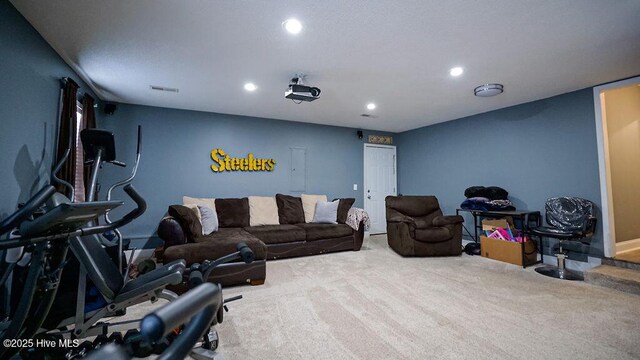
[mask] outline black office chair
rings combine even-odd
[[[582,275],[565,268],[565,260],[567,256],[563,251],[563,241],[578,241],[585,244],[590,244],[590,238],[595,232],[597,220],[594,215],[595,207],[591,201],[575,197],[557,197],[548,199],[545,205],[546,219],[548,226],[542,226],[529,229],[529,232],[533,235],[541,237],[554,238],[559,240],[559,251],[556,255],[558,264],[557,266],[542,266],[535,269],[536,272],[548,276],[568,280],[584,280]]]

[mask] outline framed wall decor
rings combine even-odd
[[[369,143],[378,144],[392,145],[393,144],[393,140],[392,136],[374,135],[369,135],[368,137],[368,141]]]

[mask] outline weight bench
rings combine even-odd
[[[130,281],[124,281],[118,268],[101,244],[100,238],[96,235],[91,236],[77,237],[70,239],[70,248],[80,264],[75,312],[75,317],[66,318],[60,323],[55,328],[76,324],[72,334],[76,337],[88,337],[115,331],[122,331],[132,327],[132,322],[114,323],[110,324],[102,323],[95,325],[100,319],[110,316],[117,316],[119,311],[133,305],[148,301],[154,302],[161,298],[171,301],[176,300],[178,295],[164,288],[169,285],[175,285],[181,283],[186,264],[183,260],[176,260]],[[85,300],[87,277],[94,284],[106,302],[105,306],[90,312],[85,312]],[[138,321],[133,321],[134,328]]]

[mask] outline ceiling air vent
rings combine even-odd
[[[150,88],[153,90],[161,91],[178,93],[180,89],[176,88],[171,88],[167,87],[150,85]]]
[[[363,117],[370,118],[378,118],[378,116],[370,114],[362,114],[359,116]]]

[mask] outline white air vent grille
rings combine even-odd
[[[179,91],[179,89],[178,88],[174,88],[159,86],[150,85],[150,87],[152,90],[161,91],[178,93]]]

